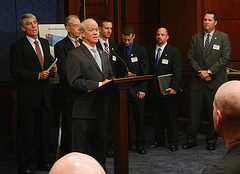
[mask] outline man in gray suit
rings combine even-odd
[[[208,133],[206,137],[207,149],[210,150],[215,150],[215,145],[217,141],[217,135],[213,127],[212,113],[213,109],[212,105],[215,93],[219,86],[228,80],[226,70],[226,66],[229,61],[231,53],[231,48],[229,39],[227,34],[214,29],[217,24],[217,16],[214,12],[210,12],[206,12],[203,21],[204,31],[193,36],[191,42],[188,53],[188,61],[190,66],[192,70],[192,75],[190,85],[190,112],[189,116],[188,125],[187,142],[183,145],[183,149],[188,149],[197,146],[196,138],[199,125],[200,121],[201,112],[203,108],[205,109],[209,119],[209,129]]]
[[[213,105],[214,108],[213,113],[213,120],[215,129],[218,134],[223,137],[226,144],[227,149],[225,155],[206,168],[202,173],[205,174],[233,174],[240,173],[240,167],[239,163],[240,155],[240,94],[239,96],[240,90],[240,81],[229,81],[220,86],[216,93]]]
[[[66,73],[69,84],[73,88],[75,93],[75,97],[73,102],[72,125],[73,129],[72,144],[73,149],[71,150],[88,154],[93,157],[104,167],[106,158],[106,122],[104,112],[104,104],[105,104],[103,95],[94,95],[84,96],[87,92],[107,83],[113,78],[110,62],[105,52],[101,50],[96,48],[96,44],[98,41],[98,25],[95,20],[91,19],[86,19],[81,23],[80,28],[81,33],[82,37],[82,42],[80,46],[72,50],[68,53],[66,65]]]

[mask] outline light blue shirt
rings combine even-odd
[[[34,44],[35,39],[32,38],[26,35],[26,37],[32,46],[34,50],[36,53],[37,55],[36,49],[35,42]],[[44,61],[44,55],[42,47],[40,42],[38,38],[37,37],[36,41],[38,41],[38,43],[42,56]]]
[[[215,31],[215,28],[211,33],[207,33],[205,30],[204,39],[204,45],[202,46],[205,46],[206,38],[207,40],[207,35],[210,34],[209,39],[209,43],[210,43],[213,35]]]

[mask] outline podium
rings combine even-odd
[[[117,174],[128,174],[129,172],[128,151],[128,107],[127,94],[127,90],[137,83],[142,81],[151,79],[153,75],[147,75],[143,76],[139,76],[122,78],[115,79],[108,83],[88,93],[87,95],[95,94],[97,95],[101,95],[108,92],[111,87],[114,91],[115,97],[114,120],[114,153],[115,151],[114,160],[114,173]]]

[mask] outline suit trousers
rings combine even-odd
[[[145,99],[143,99],[141,100],[136,97],[132,97],[129,93],[128,98],[128,102],[132,104],[133,113],[135,125],[136,137],[136,146],[143,145],[144,145],[145,141],[145,122],[144,107],[144,103]],[[130,138],[130,134],[129,133],[129,138]],[[130,139],[128,140],[131,141]]]
[[[45,164],[48,162],[48,157],[49,135],[50,126],[49,113],[49,109],[42,100],[40,104],[39,108],[33,108],[35,109],[29,108],[20,108],[18,109],[17,126],[16,138],[17,150],[17,159],[19,167],[20,170],[24,170],[30,168],[30,162],[32,159],[32,153],[31,153],[33,141],[36,149],[36,153],[37,163],[38,165]]]
[[[191,89],[190,90],[190,110],[188,124],[188,131],[187,136],[188,142],[192,143],[196,143],[196,138],[198,131],[199,126],[200,124],[200,120],[203,107],[205,109],[209,120],[209,129],[206,138],[206,143],[210,144],[218,142],[217,141],[217,134],[214,129],[212,112],[213,114],[213,106],[214,96],[216,92],[217,89],[209,89],[206,84],[199,90]]]
[[[72,146],[72,116],[73,104],[71,103],[63,103],[61,104],[62,114],[62,128],[61,145],[60,149],[63,156],[71,152]]]
[[[159,143],[163,142],[164,144],[165,140],[165,129],[167,130],[167,134],[168,140],[170,145],[178,145],[178,131],[177,112],[178,107],[177,109],[176,95],[166,95],[168,96],[154,97],[153,96],[154,116],[154,131],[155,141]]]
[[[94,158],[104,167],[106,160],[106,118],[87,119],[79,118],[74,118],[72,119],[73,133],[72,140],[73,149],[71,150],[87,154],[93,157]]]

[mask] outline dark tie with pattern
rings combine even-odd
[[[207,34],[207,38],[205,42],[204,49],[204,57],[208,56],[207,55],[208,50],[209,46],[209,42],[210,34]]]
[[[38,42],[36,39],[34,42],[37,54],[37,56],[39,60],[42,70],[43,70],[43,65],[44,63],[41,51],[39,45],[38,46]]]
[[[161,56],[160,53],[161,55],[161,48],[158,48],[158,53],[157,54],[155,66],[157,66]]]
[[[104,51],[107,55],[109,58],[109,55],[108,46],[106,42],[105,41],[104,46],[105,46]]]

